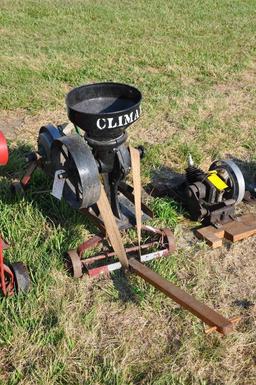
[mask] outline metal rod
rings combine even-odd
[[[26,187],[29,183],[31,179],[31,177],[33,173],[38,166],[38,160],[33,160],[35,161],[30,162],[27,169],[26,169],[25,173],[22,178],[20,182],[22,186],[22,187]]]
[[[81,262],[87,265],[103,259],[114,257],[116,256],[116,253],[113,251],[107,251],[104,253],[81,260]],[[144,244],[141,245],[141,249],[146,249],[151,248],[158,245],[160,243],[155,241],[156,242],[152,242]],[[138,250],[138,246],[135,246],[131,247],[125,248],[125,250],[127,254],[137,252]],[[168,253],[168,250],[167,245],[165,248],[153,253],[155,254],[163,252]]]
[[[130,257],[129,261],[129,265],[132,271],[136,274],[159,290],[196,316],[211,327],[216,327],[217,331],[225,335],[229,334],[233,329],[233,325],[231,321],[199,301],[184,291],[156,273],[135,259]]]

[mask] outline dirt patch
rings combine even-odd
[[[249,95],[256,90],[255,82],[256,78],[256,63],[253,62],[249,67],[239,74],[228,80],[225,82],[214,85],[210,92],[218,98],[226,98],[227,104],[229,108],[231,113],[237,114],[242,111],[256,102]],[[205,98],[205,105],[212,109],[215,104],[211,98]]]
[[[250,142],[255,140],[255,134],[254,130],[256,123],[256,116],[255,112],[256,106],[256,63],[252,63],[251,66],[240,74],[225,82],[216,85],[208,92],[202,105],[199,110],[199,118],[201,122],[199,126],[205,125],[209,131],[206,135],[206,150],[211,151],[213,142],[215,147],[220,149],[229,148],[229,150],[235,150],[236,156],[241,156],[246,157],[248,153],[248,149]]]
[[[17,133],[20,141],[28,141],[33,144],[37,141],[38,134],[40,127],[49,123],[56,125],[61,124],[68,121],[67,115],[65,109],[58,111],[44,111],[32,116],[26,116],[22,125],[22,126],[17,129]]]
[[[167,112],[161,112],[150,122],[147,117],[143,116],[138,122],[129,129],[130,137],[135,141],[140,141],[151,144],[164,144],[168,141],[170,142],[175,135],[181,143],[194,143],[201,148],[207,158],[207,162],[216,151],[222,153],[233,150],[236,156],[244,157],[248,156],[248,146],[250,146],[250,141],[256,140],[254,130],[256,123],[256,116],[255,112],[256,106],[256,63],[252,63],[247,69],[240,73],[232,76],[224,82],[216,84],[208,90],[202,99],[192,95],[187,95],[176,98],[177,107]],[[168,98],[167,95],[163,99],[164,108],[168,109]]]
[[[1,111],[0,124],[0,129],[4,134],[7,139],[12,140],[17,140],[17,132],[19,128],[23,125],[25,118],[25,112],[21,110],[17,110],[13,111]]]
[[[42,111],[35,115],[28,115],[25,111],[21,110],[9,111],[1,111],[0,126],[1,131],[5,134],[6,138],[12,141],[28,142],[33,145],[36,143],[40,127],[49,123],[56,125],[61,124],[68,121],[67,115],[65,109],[61,110],[55,111]]]
[[[167,142],[165,141],[170,141],[173,135],[177,134],[180,129],[179,123],[175,120],[170,118],[169,114],[164,114],[164,116],[157,118],[154,122],[150,124],[144,123],[143,117],[137,124],[129,128],[129,134],[130,138],[136,142],[141,142],[151,144],[163,144]]]

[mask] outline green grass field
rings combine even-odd
[[[27,296],[20,295],[0,301],[0,385],[13,385],[250,385],[256,383],[256,326],[255,238],[213,251],[194,239],[190,230],[193,225],[185,219],[179,207],[164,198],[153,202],[157,224],[172,226],[177,240],[177,252],[168,258],[154,262],[150,265],[164,276],[228,316],[244,315],[235,333],[225,338],[215,334],[205,336],[202,323],[135,276],[128,280],[121,274],[108,278],[75,280],[68,276],[63,265],[63,253],[96,230],[82,216],[49,195],[50,181],[40,172],[35,173],[31,187],[24,199],[10,195],[9,186],[11,181],[22,174],[24,152],[35,145],[38,130],[43,123],[61,123],[66,120],[64,96],[72,87],[85,83],[111,80],[136,85],[143,93],[142,118],[128,130],[132,144],[145,144],[146,156],[142,163],[143,185],[149,183],[153,175],[160,173],[162,165],[179,172],[184,170],[189,152],[201,167],[207,168],[212,160],[229,154],[250,162],[255,161],[256,119],[256,64],[255,60],[256,34],[256,5],[254,0],[217,0],[138,1],[18,0],[2,0],[0,10],[0,87],[0,127],[9,139],[10,161],[7,167],[1,168],[0,233],[13,245],[4,255],[11,261],[21,260],[29,266],[33,287]],[[256,208],[242,207],[245,212]],[[241,306],[245,299],[250,306]]]

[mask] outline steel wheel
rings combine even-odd
[[[82,277],[83,274],[82,269],[82,265],[81,260],[76,250],[71,250],[67,252],[67,267],[69,272],[74,278],[78,278]]]

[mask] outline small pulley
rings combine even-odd
[[[89,146],[79,135],[68,135],[55,140],[52,145],[51,150],[51,162],[56,176],[60,179],[65,179],[62,196],[64,200],[68,202],[71,207],[76,209],[87,208],[98,201],[100,194],[100,184],[98,166]]]
[[[62,135],[59,129],[53,125],[51,124],[47,124],[49,125],[42,126],[40,129],[38,139],[38,152],[42,157],[42,167],[44,170],[48,175],[52,175],[54,171],[52,167],[51,156],[51,148],[54,141],[54,140],[59,139]]]
[[[223,194],[222,199],[225,200],[229,200],[229,199],[233,200],[235,205],[243,201],[245,193],[245,183],[243,175],[241,171],[237,165],[231,160],[218,160],[213,162],[209,169],[210,172],[214,171],[221,180],[226,184],[227,188],[223,188]]]

